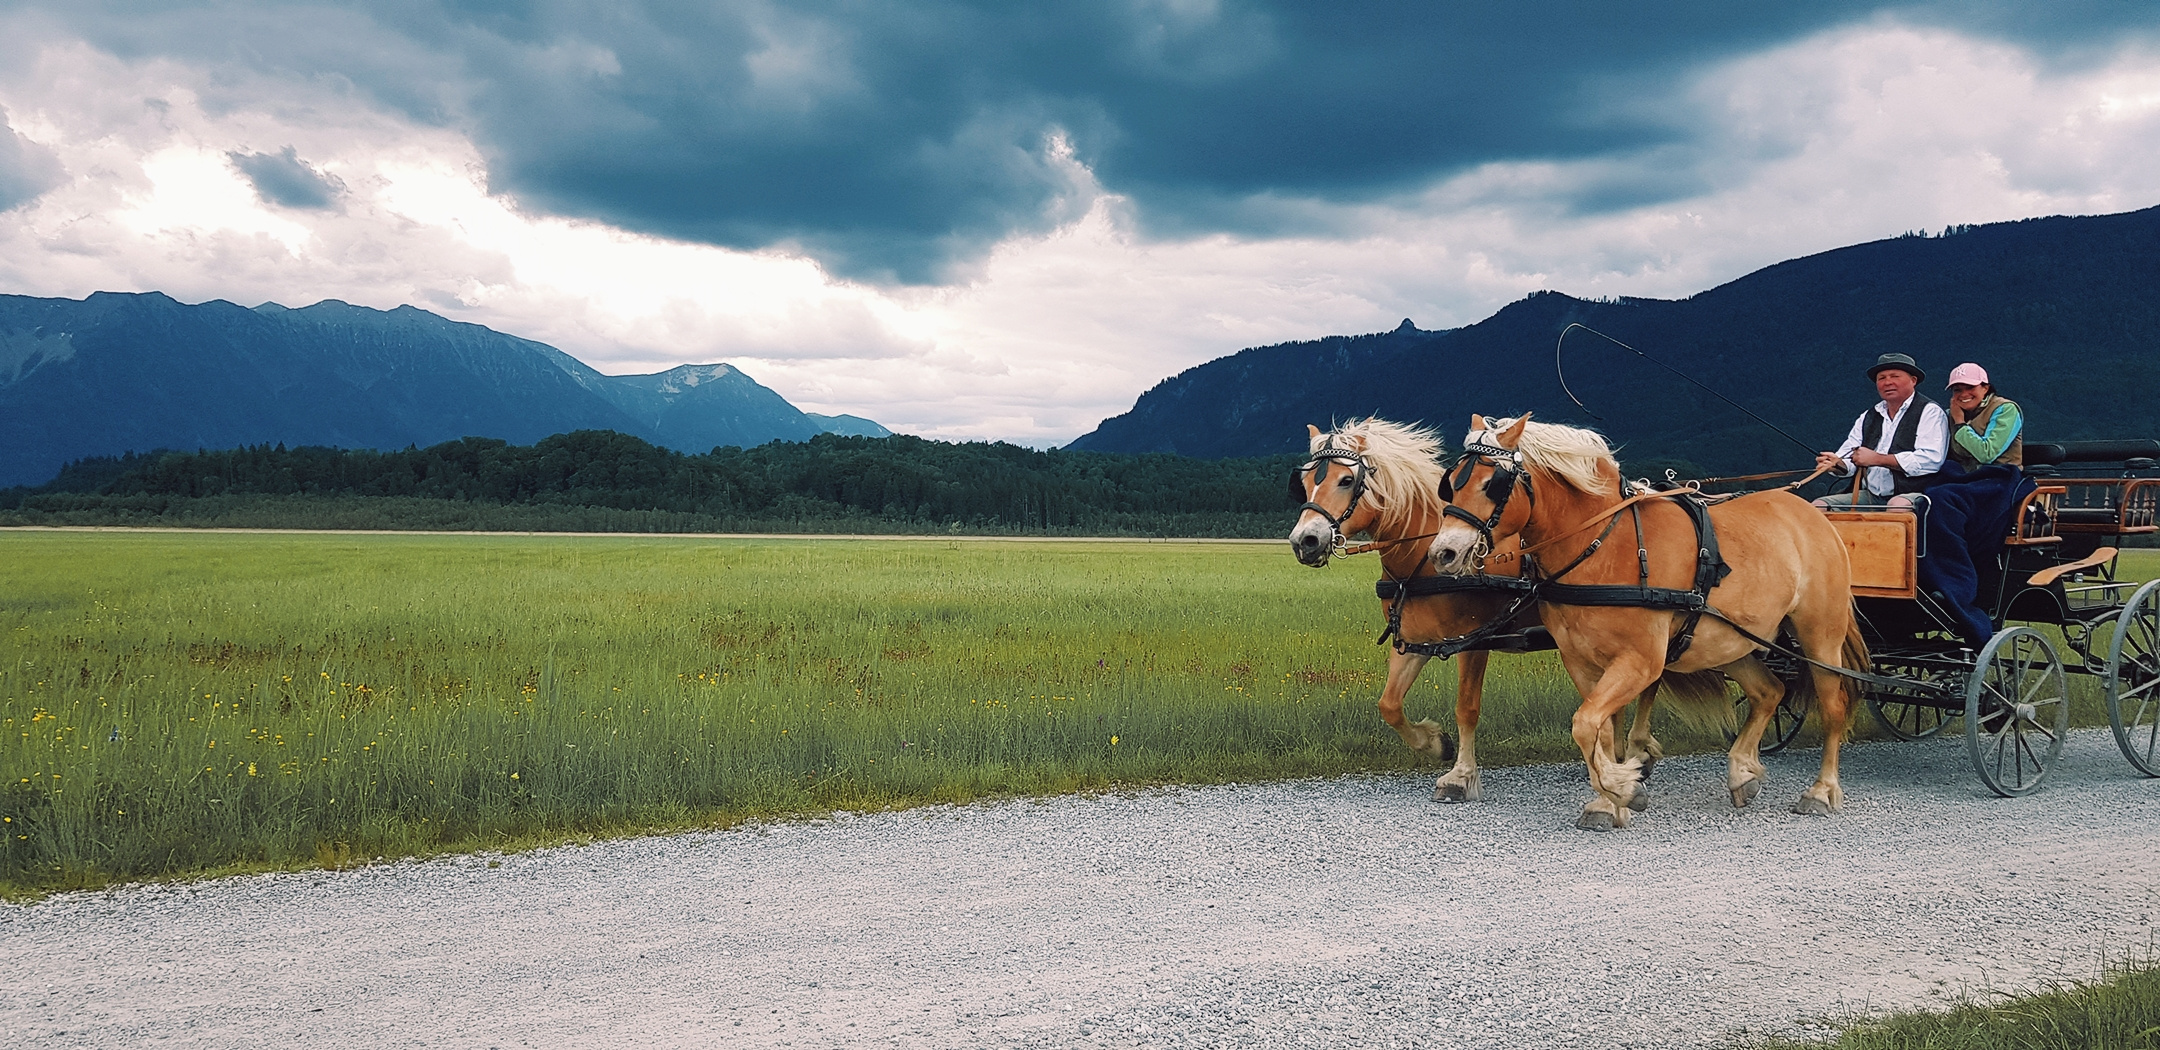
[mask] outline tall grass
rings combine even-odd
[[[14,893],[240,867],[279,867],[706,824],[757,815],[967,799],[1146,782],[1215,782],[1407,767],[1415,759],[1372,713],[1385,665],[1365,566],[1309,571],[1275,545],[603,538],[15,533],[0,537],[0,884]],[[1574,695],[1550,658],[1501,659],[1482,752],[1492,761],[1569,753],[1564,720]],[[1446,722],[1453,668],[1436,665],[1412,703]]]
[[[1967,996],[1943,1010],[1904,1012],[1882,1017],[1856,1018],[1838,1022],[1839,1035],[1825,1042],[1772,1038],[1747,1043],[1757,1050],[2153,1050],[2160,1045],[2160,967],[2149,961],[2117,963],[2106,968],[2095,982],[2065,983],[2022,995],[1986,998]]]

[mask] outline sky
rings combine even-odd
[[[188,302],[409,304],[555,345],[612,374],[727,360],[808,411],[861,414],[907,434],[1055,446],[1088,431],[1167,376],[1248,346],[1391,329],[1460,327],[1538,289],[1597,296],[1685,297],[1787,258],[1913,231],[2053,214],[2104,214],[2160,205],[2160,6],[2128,1],[1766,4],[1526,0],[1505,4],[1196,0],[709,2],[15,3],[0,3],[0,292],[46,296],[158,290]]]

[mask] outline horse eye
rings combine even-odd
[[[1338,481],[1338,487],[1349,487],[1352,483],[1353,479],[1350,475],[1346,474]]]

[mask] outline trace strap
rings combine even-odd
[[[1443,659],[1471,650],[1499,650],[1513,652],[1529,652],[1555,648],[1548,633],[1539,625],[1511,632],[1515,620],[1536,601],[1536,582],[1524,578],[1476,574],[1463,576],[1421,575],[1402,580],[1384,578],[1375,582],[1376,597],[1391,602],[1386,627],[1374,644],[1384,644],[1394,637],[1394,652]],[[1505,612],[1466,634],[1431,642],[1409,642],[1400,635],[1405,599],[1471,591],[1515,592],[1516,599]]]

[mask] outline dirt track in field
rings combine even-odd
[[[1484,803],[1433,805],[1428,777],[1388,776],[1137,793],[860,816],[546,851],[74,895],[0,910],[0,1046],[1306,1046],[1411,1047],[1719,1045],[1735,1028],[1782,1028],[1847,1007],[1923,1005],[1944,995],[2091,974],[2105,954],[2151,949],[2160,912],[2160,784],[2136,777],[2105,731],[2079,733],[2040,794],[2006,801],[1983,792],[1957,740],[1858,745],[1845,752],[1846,811],[1825,821],[1784,811],[1812,775],[1818,752],[1770,756],[1771,788],[1752,810],[1734,812],[1724,800],[1722,759],[1684,758],[1659,767],[1652,808],[1628,831],[1596,836],[1571,827],[1585,792],[1578,766],[1488,770]]]

